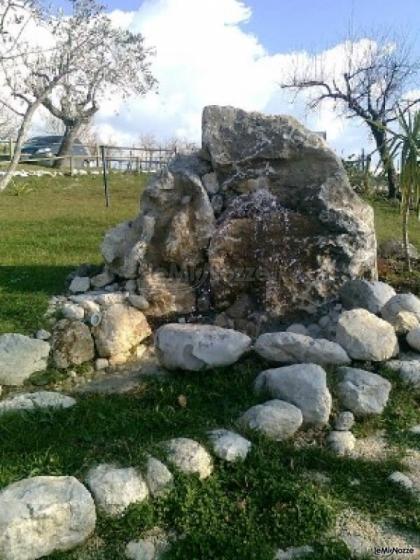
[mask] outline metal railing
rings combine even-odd
[[[57,156],[59,145],[42,143],[38,145],[31,144],[32,154],[22,153],[20,159],[20,163],[34,163],[48,167],[55,167],[55,163],[60,160],[64,161],[64,167],[71,173],[77,169],[101,169],[140,173],[144,172],[151,173],[159,171],[168,165],[169,161],[177,154],[176,148],[170,149],[159,147],[155,148],[130,146],[132,147],[101,145],[93,145],[75,144],[76,151],[85,153],[75,153],[64,156]],[[7,164],[13,156],[15,142],[11,140],[0,140],[0,160]],[[52,153],[36,154],[37,150],[47,147],[51,148]]]

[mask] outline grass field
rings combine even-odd
[[[406,492],[387,483],[387,477],[393,470],[405,470],[400,461],[407,448],[420,449],[419,438],[406,432],[407,428],[420,422],[420,396],[402,387],[393,373],[382,371],[393,383],[392,397],[383,416],[357,423],[355,435],[362,438],[381,429],[394,451],[378,460],[338,458],[323,448],[324,432],[309,434],[300,446],[292,443],[273,444],[250,433],[253,449],[245,463],[233,465],[216,462],[214,474],[206,481],[178,475],[175,490],[166,498],[134,506],[120,519],[99,518],[96,533],[85,546],[72,552],[52,555],[52,560],[123,560],[125,544],[155,526],[174,530],[183,537],[173,547],[166,558],[184,560],[272,560],[274,548],[312,544],[316,547],[311,560],[349,560],[350,552],[330,533],[338,516],[349,507],[371,520],[392,523],[397,529],[420,533],[420,504]],[[192,437],[205,443],[207,429],[218,427],[235,428],[235,421],[246,408],[262,400],[252,393],[254,377],[268,365],[251,357],[231,368],[202,374],[174,374],[167,381],[146,380],[138,391],[124,396],[78,397],[78,405],[69,410],[0,417],[0,488],[27,476],[68,474],[82,479],[89,467],[99,462],[114,461],[122,465],[142,466],[146,452],[161,453],[158,443],[171,437]],[[146,178],[112,175],[111,180],[111,208],[105,209],[100,177],[16,180],[16,186],[0,196],[0,331],[31,333],[42,324],[42,315],[49,295],[62,292],[66,275],[81,262],[100,263],[99,245],[105,229],[136,214],[139,196]],[[387,238],[392,230],[399,236],[398,210],[381,202],[376,204],[376,221],[379,238]],[[310,473],[322,473],[330,478],[327,484],[314,480]],[[413,239],[420,246],[420,227],[413,223]],[[186,406],[179,406],[179,395],[186,396]]]

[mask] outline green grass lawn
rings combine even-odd
[[[80,177],[51,177],[15,179],[13,186],[0,196],[0,332],[17,332],[30,333],[40,327],[48,296],[62,292],[66,276],[81,263],[101,263],[100,244],[106,230],[118,223],[136,215],[138,211],[140,194],[148,177],[144,175],[131,175],[111,174],[110,179],[111,204],[109,208],[105,208],[102,180],[100,176]]]
[[[96,533],[83,547],[72,552],[52,555],[53,560],[123,560],[125,544],[155,526],[174,530],[184,537],[175,544],[166,558],[184,560],[272,560],[274,548],[312,544],[317,548],[311,560],[346,560],[351,558],[345,546],[328,536],[340,511],[350,507],[375,520],[388,520],[403,529],[420,532],[420,503],[386,481],[391,471],[404,469],[399,461],[406,447],[420,449],[418,436],[408,435],[407,428],[420,422],[419,396],[400,385],[394,374],[382,371],[393,383],[392,397],[384,416],[358,423],[355,434],[360,437],[382,428],[397,451],[381,461],[335,457],[322,446],[324,433],[313,434],[314,445],[298,445],[292,442],[276,444],[249,433],[254,447],[244,464],[230,465],[216,461],[214,474],[205,481],[177,474],[175,489],[167,498],[151,501],[133,507],[120,519],[99,518]],[[0,417],[0,488],[25,477],[40,475],[75,475],[82,481],[88,468],[99,462],[117,462],[123,466],[142,466],[146,452],[161,456],[160,441],[173,437],[192,437],[206,444],[206,431],[215,427],[235,428],[235,421],[248,407],[263,400],[253,394],[252,385],[256,375],[268,365],[254,358],[247,358],[231,368],[197,374],[174,374],[166,381],[146,380],[139,390],[124,396],[79,396],[77,405],[71,409]],[[145,184],[145,177],[116,175],[111,175],[111,208],[105,209],[101,181],[99,177],[69,177],[16,180],[13,188],[0,195],[0,331],[31,333],[40,326],[48,297],[62,292],[66,275],[82,262],[100,263],[99,246],[104,233],[111,226],[136,214],[139,195]],[[378,238],[386,238],[391,230],[399,235],[398,211],[381,202],[375,204]],[[308,479],[310,472],[321,472],[331,478],[327,485]],[[186,406],[179,406],[179,395],[186,396]]]

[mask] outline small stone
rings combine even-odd
[[[116,276],[106,269],[102,272],[102,273],[98,274],[90,279],[91,284],[93,288],[98,289],[103,288],[113,282]]]
[[[406,339],[409,346],[415,350],[420,352],[420,327],[418,327],[408,332]]]
[[[121,514],[132,504],[144,501],[148,496],[149,492],[145,481],[135,468],[119,468],[109,464],[103,464],[89,470],[86,480],[88,486],[91,490],[98,508],[108,515],[117,516]]]
[[[173,485],[173,475],[163,463],[154,457],[149,457],[147,461],[146,472],[146,481],[151,494],[154,497],[159,497],[167,494],[171,489]]]
[[[170,545],[166,535],[157,533],[156,535],[152,535],[137,541],[131,541],[127,546],[125,552],[126,557],[130,560],[160,560],[162,556],[168,549]]]
[[[120,286],[116,281],[115,283],[107,285],[104,289],[105,292],[112,293],[120,292]]]
[[[353,413],[350,411],[343,411],[345,412],[340,412],[337,416],[334,421],[334,426],[335,430],[340,431],[347,431],[351,430],[353,426],[355,421]]]
[[[392,360],[386,363],[386,366],[391,369],[398,372],[402,381],[407,385],[409,385],[415,388],[420,388],[420,355],[417,360],[416,358],[405,359],[402,358],[397,360]]]
[[[109,367],[109,363],[108,359],[103,358],[99,358],[95,360],[95,370],[98,371],[103,370]]]
[[[146,298],[140,295],[130,294],[128,298],[129,303],[136,308],[142,311],[147,310],[150,306],[149,302],[146,299]]]
[[[222,212],[224,204],[224,200],[223,195],[219,194],[217,194],[212,197],[211,204],[214,212],[217,217],[221,212]]]
[[[209,436],[213,451],[216,456],[221,459],[230,462],[234,462],[240,460],[245,460],[251,448],[251,442],[235,432],[223,429],[209,431]]]
[[[264,435],[268,438],[277,441],[282,441],[294,435],[301,426],[303,421],[302,413],[299,408],[289,403],[279,400],[272,400],[263,404],[257,405],[252,407],[245,412],[238,421],[240,425],[252,430],[256,430]]]
[[[314,552],[314,548],[308,545],[297,547],[290,547],[284,550],[280,549],[277,552],[274,560],[297,560],[309,557],[310,554],[311,556]]]
[[[330,323],[331,322],[330,317],[329,315],[324,315],[326,316],[321,317],[318,322],[319,326],[323,329],[325,329]]]
[[[137,284],[136,280],[132,279],[125,282],[124,287],[126,291],[130,294],[135,294],[137,290]]]
[[[51,333],[48,331],[44,329],[41,329],[37,331],[35,335],[35,338],[39,340],[46,341],[50,339],[51,337]]]
[[[85,311],[85,314],[88,318],[92,315],[96,313],[100,313],[101,308],[100,307],[96,302],[90,299],[86,299],[88,300],[80,301],[81,308],[82,306]]]
[[[51,391],[40,391],[32,393],[23,393],[12,396],[0,401],[0,415],[4,413],[48,408],[70,408],[76,404],[76,400],[60,393]]]
[[[416,435],[420,435],[420,424],[414,426],[409,429],[409,432]]]
[[[401,311],[396,314],[392,324],[397,334],[403,335],[418,327],[419,327],[419,321],[416,315],[408,311]]]
[[[208,194],[215,194],[219,191],[220,187],[217,178],[216,173],[212,172],[212,173],[205,174],[202,178],[203,184]]]
[[[404,489],[409,491],[412,490],[414,485],[412,480],[406,475],[405,474],[398,471],[396,471],[389,475],[388,480],[395,484],[396,484],[404,488]]]
[[[61,319],[55,326],[52,341],[52,354],[54,363],[57,368],[65,369],[73,365],[79,365],[93,359],[95,354],[94,349],[94,343],[88,326],[79,321],[74,321],[67,319]]]
[[[321,335],[321,329],[318,324],[314,323],[311,323],[307,328],[307,335],[310,336],[315,339],[320,337]]]
[[[104,307],[109,307],[116,304],[121,304],[125,303],[129,295],[127,292],[118,292],[114,293],[104,293],[97,296],[96,301],[98,304]]]
[[[388,400],[391,389],[391,383],[386,379],[379,375],[364,370],[347,367],[341,367],[337,369],[340,381],[337,386],[337,392],[342,405],[357,416],[363,416],[382,413]]]
[[[286,333],[287,332],[304,335],[304,336],[308,336],[309,335],[308,330],[304,325],[298,323],[294,323],[286,329]]]
[[[204,447],[197,442],[188,438],[181,437],[175,438],[165,442],[164,446],[167,453],[168,460],[172,463],[185,474],[197,474],[200,479],[204,479],[211,475],[213,470],[213,466],[211,457]]]
[[[354,449],[356,440],[353,434],[349,431],[331,431],[326,438],[326,442],[328,446],[332,451],[338,455],[342,456],[350,454]]]
[[[82,321],[84,319],[85,313],[84,308],[81,306],[75,304],[67,303],[61,309],[63,317],[67,319],[74,320],[78,320]]]
[[[70,286],[69,287],[70,292],[77,294],[78,293],[84,293],[90,290],[90,278],[88,277],[82,277],[76,276],[71,282]]]

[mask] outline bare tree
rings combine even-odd
[[[144,95],[154,87],[156,82],[151,73],[149,59],[153,51],[145,47],[143,36],[114,26],[110,18],[94,0],[73,0],[73,15],[65,23],[69,40],[67,44],[63,44],[63,59],[66,60],[67,51],[74,42],[78,42],[80,34],[84,32],[80,24],[76,26],[72,24],[74,19],[80,19],[80,14],[91,11],[93,4],[97,9],[96,16],[85,22],[89,27],[89,31],[96,45],[91,51],[88,64],[79,66],[77,72],[67,73],[66,79],[55,89],[54,94],[46,96],[42,103],[51,113],[65,125],[65,132],[58,156],[62,158],[56,161],[57,168],[63,166],[65,161],[64,156],[70,153],[74,141],[81,131],[88,126],[103,100],[112,96],[125,97],[132,95]]]
[[[397,195],[397,176],[393,160],[390,154],[387,133],[387,129],[393,122],[398,120],[398,107],[404,106],[404,113],[418,103],[420,98],[404,102],[404,96],[414,83],[414,78],[418,75],[419,65],[413,58],[411,50],[403,40],[394,39],[387,34],[374,40],[367,39],[347,40],[344,44],[344,58],[338,66],[331,68],[331,63],[324,58],[316,56],[305,64],[298,59],[288,80],[280,85],[284,88],[292,88],[297,94],[310,89],[308,105],[311,109],[318,108],[325,100],[330,100],[343,109],[347,117],[362,119],[368,127],[374,139],[388,182],[388,192],[390,199]]]

